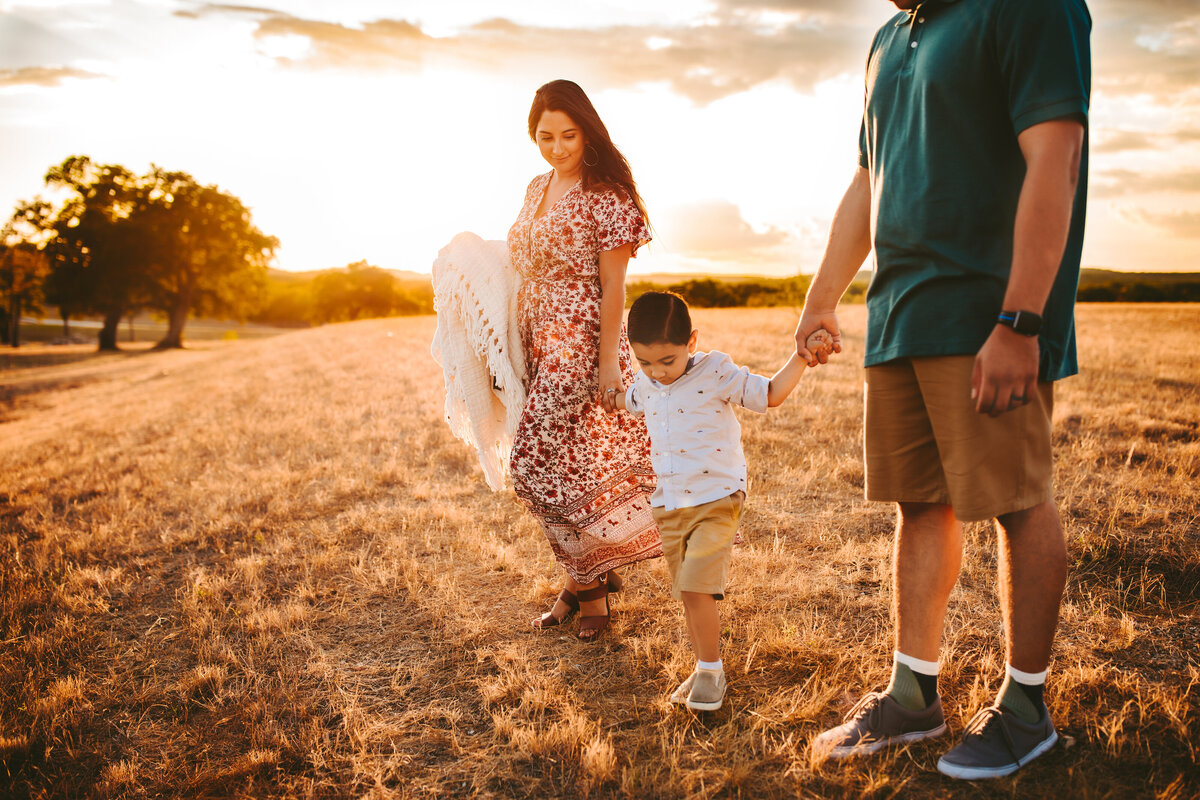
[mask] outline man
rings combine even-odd
[[[867,498],[898,504],[893,573],[896,647],[891,681],[885,692],[867,694],[841,725],[815,737],[814,752],[839,758],[939,735],[946,731],[937,684],[942,625],[961,559],[961,521],[994,519],[998,534],[1000,595],[1007,651],[1007,674],[996,701],[972,720],[959,744],[939,759],[939,771],[966,780],[1006,775],[1048,750],[1058,738],[1043,701],[1043,689],[1066,571],[1065,545],[1051,486],[1050,426],[1054,382],[1077,372],[1073,316],[1083,230],[1086,182],[1086,130],[1090,86],[1089,13],[1083,0],[892,0],[902,11],[878,31],[869,54],[858,170],[840,203],[796,333],[797,349],[811,364],[815,360],[804,345],[809,334],[823,326],[841,347],[835,305],[870,251],[875,250],[875,272],[867,299],[865,443]]]

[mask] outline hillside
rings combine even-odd
[[[559,575],[540,530],[511,494],[488,492],[475,459],[443,424],[442,374],[427,354],[436,319],[424,316],[331,325],[254,341],[200,342],[185,351],[123,354],[0,371],[0,797],[284,797],[673,798],[684,797],[1181,798],[1197,796],[1200,574],[1200,307],[1109,305],[1079,308],[1082,375],[1062,383],[1056,402],[1056,481],[1072,566],[1046,697],[1065,742],[1014,778],[977,785],[952,784],[933,769],[948,740],[923,743],[849,764],[812,763],[808,742],[888,677],[892,511],[862,500],[861,429],[863,307],[843,311],[847,353],[805,376],[795,396],[768,415],[742,415],[752,488],[725,613],[725,659],[731,691],[722,711],[700,715],[667,706],[666,695],[692,666],[661,563],[629,569],[609,633],[595,646],[578,643],[572,626],[537,636],[528,624],[557,594]],[[947,626],[941,686],[953,735],[991,698],[1002,676],[1003,649],[994,583],[995,535],[971,524]],[[773,371],[790,349],[792,309],[697,311],[702,347],[725,349],[759,372]]]

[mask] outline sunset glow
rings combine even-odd
[[[42,193],[45,170],[74,153],[144,171],[152,162],[221,186],[251,206],[260,229],[281,239],[278,267],[319,270],[363,259],[383,267],[426,272],[441,245],[462,229],[500,240],[517,214],[528,180],[548,169],[524,131],[533,89],[548,79],[570,77],[586,88],[633,167],[656,229],[656,241],[630,270],[778,274],[814,270],[834,208],[855,166],[865,56],[873,31],[896,10],[885,0],[778,3],[732,2],[644,3],[542,4],[281,0],[251,7],[168,0],[121,2],[0,2],[0,206]],[[1129,270],[1195,270],[1200,232],[1200,9],[1190,0],[1094,0],[1091,195],[1084,265]]]

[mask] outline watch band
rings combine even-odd
[[[1037,336],[1040,332],[1042,325],[1042,317],[1032,312],[1017,310],[1004,310],[999,315],[996,323],[1010,328],[1019,334],[1030,337]]]

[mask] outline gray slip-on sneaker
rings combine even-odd
[[[927,709],[915,711],[905,708],[884,692],[870,692],[861,699],[846,716],[842,724],[815,736],[812,745],[813,754],[820,758],[843,758],[872,753],[886,746],[913,742],[938,736],[947,731],[939,696]]]
[[[718,671],[703,669],[697,669],[694,674],[693,684],[686,702],[687,707],[694,710],[713,711],[721,707],[726,690],[727,682],[723,670]]]
[[[680,684],[674,692],[669,696],[669,703],[682,705],[686,704],[687,700],[692,688],[696,675],[695,669],[684,682]]]
[[[980,711],[969,723],[960,743],[939,759],[937,767],[940,772],[951,777],[969,780],[1002,777],[1011,774],[1050,749],[1056,743],[1058,736],[1047,710],[1043,707],[1042,721],[1031,725],[1023,721],[1010,711],[1000,706],[991,706]]]

